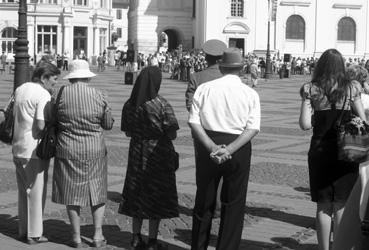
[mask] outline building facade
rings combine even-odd
[[[113,2],[118,0],[27,0],[27,35],[29,43],[29,54],[32,59],[39,60],[44,54],[61,55],[66,54],[71,59],[83,55],[90,59],[94,58],[105,50],[112,44],[112,33],[120,29],[122,31],[121,36],[123,36],[123,30],[124,24],[116,20],[117,8],[113,9]],[[18,10],[19,6],[18,1],[12,0],[3,0],[0,4],[0,42],[2,50],[11,55],[15,53],[14,42],[16,38],[18,23]]]
[[[192,14],[193,8],[193,2],[190,0],[130,0],[128,15],[128,44],[135,50],[147,54],[156,52],[165,44],[166,49],[171,50],[175,49],[180,45],[188,49],[193,48],[193,29],[194,31]]]
[[[336,48],[347,57],[369,57],[369,1],[365,0],[218,0],[51,0],[27,0],[28,6],[27,30],[29,43],[29,54],[33,59],[47,53],[58,54],[68,53],[71,58],[83,53],[89,58],[95,57],[109,46],[114,44],[121,50],[126,50],[130,45],[134,50],[147,54],[163,50],[173,50],[181,47],[185,50],[200,48],[206,40],[215,38],[223,41],[230,47],[239,47],[245,54],[254,53],[261,56],[265,55],[268,41],[272,55],[281,56],[285,53],[303,57],[319,56],[327,48]],[[3,0],[0,4],[0,43],[3,51],[10,54],[15,52],[13,45],[16,38],[18,19],[18,0]]]
[[[257,53],[264,53],[267,47],[268,35],[268,19],[270,23],[270,49],[276,54],[283,54],[287,53],[297,56],[318,56],[328,48],[336,48],[347,57],[368,57],[369,22],[368,1],[364,0],[352,0],[348,1],[338,0],[222,0],[215,1],[207,0],[197,0],[195,6],[196,10],[195,27],[195,46],[200,46],[206,39],[217,38],[222,40],[232,47],[239,47],[246,52]]]
[[[318,56],[325,50],[329,48],[336,48],[346,56],[353,57],[367,57],[369,52],[368,44],[369,40],[369,4],[367,0],[250,0],[131,0],[128,15],[128,42],[135,45],[137,50],[151,53],[160,49],[161,37],[163,31],[167,36],[168,49],[173,49],[182,44],[184,49],[200,48],[206,40],[215,38],[223,41],[231,47],[238,47],[245,53],[255,53],[259,55],[265,55],[268,41],[268,22],[269,24],[269,43],[272,54],[277,55],[290,54],[303,57]]]

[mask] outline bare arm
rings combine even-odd
[[[364,121],[366,121],[365,111],[364,110],[362,102],[360,98],[358,98],[353,101],[352,106],[354,110],[355,113]]]
[[[312,128],[312,120],[311,122],[312,109],[311,104],[309,99],[304,99],[306,100],[302,100],[301,104],[299,122],[300,128],[303,130],[308,130]]]
[[[251,141],[251,139],[255,137],[258,134],[259,130],[253,129],[245,129],[234,141],[227,145],[225,149],[231,154],[235,153],[238,150],[244,145]]]
[[[210,153],[216,150],[219,146],[214,143],[211,139],[206,133],[202,126],[199,124],[193,123],[189,123],[189,125],[191,128],[193,134],[195,139],[199,140],[208,151]]]
[[[35,133],[37,136],[37,138],[41,138],[41,136],[45,127],[45,121],[43,120],[38,120],[37,118],[36,123],[35,129],[36,127]]]

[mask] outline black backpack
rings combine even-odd
[[[0,123],[0,141],[7,144],[11,144],[13,139],[14,119],[13,111],[14,107],[14,94],[12,94],[9,101],[8,102],[4,109],[0,109],[0,112],[3,112],[4,114],[5,119]]]

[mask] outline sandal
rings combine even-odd
[[[134,250],[139,250],[144,249],[145,245],[145,243],[143,242],[141,234],[133,234],[132,240],[131,243],[131,248],[129,249]]]
[[[83,248],[83,244],[82,241],[79,242],[72,240],[69,245],[73,248],[75,248],[80,249],[78,248]]]
[[[48,241],[48,240],[45,236],[41,236],[39,237],[29,237],[27,238],[27,242],[29,245],[33,245],[41,243],[47,243]]]
[[[93,239],[92,247],[94,247],[98,248],[103,247],[107,245],[107,241],[104,237],[103,239]]]

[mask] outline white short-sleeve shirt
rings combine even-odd
[[[201,84],[196,90],[194,95],[188,122],[202,125],[203,129],[232,134],[240,134],[246,129],[251,129],[260,130],[260,120],[261,116],[260,111],[260,103],[259,96],[255,90],[244,84],[238,76],[234,75],[226,75],[218,79]]]
[[[45,106],[51,99],[49,92],[38,83],[28,82],[18,87],[15,92],[14,117],[15,117],[14,132],[12,147],[13,156],[21,158],[38,158],[35,153],[35,150],[37,146],[38,140],[35,136],[36,132],[35,125],[36,120],[45,120],[44,111]]]

